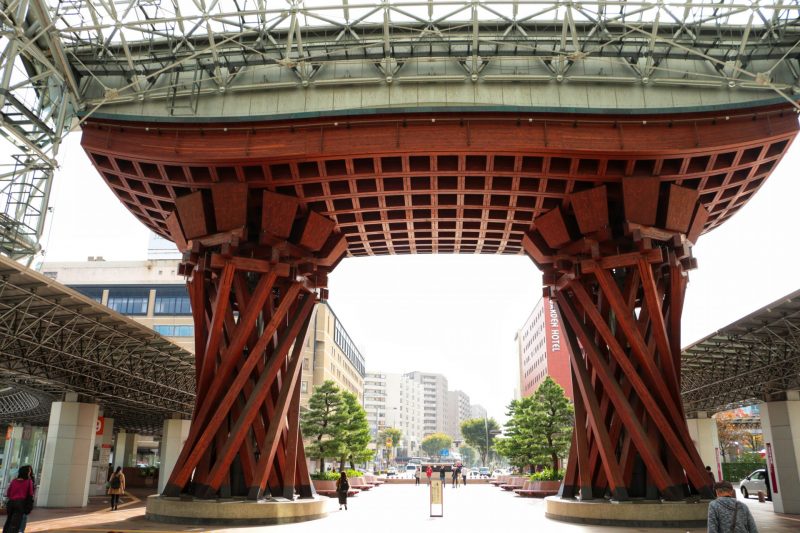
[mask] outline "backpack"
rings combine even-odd
[[[339,492],[345,492],[349,491],[349,483],[347,479],[344,479],[340,480],[339,488]]]
[[[121,481],[118,475],[114,475],[111,480],[110,483],[110,488],[113,489],[119,489],[121,486]]]

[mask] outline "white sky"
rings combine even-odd
[[[485,406],[493,417],[504,420],[505,407],[512,397],[517,377],[515,331],[524,323],[541,294],[541,276],[530,261],[524,256],[400,256],[345,259],[330,277],[330,304],[365,357],[368,371],[405,372],[416,370],[442,373],[448,377],[450,389],[462,389],[473,402]],[[701,238],[694,250],[700,268],[691,272],[683,319],[684,346],[799,288],[797,270],[800,259],[797,231],[800,227],[800,144],[792,147],[789,154],[754,198],[722,227]],[[91,255],[101,255],[107,260],[145,260],[149,231],[121,206],[80,149],[78,135],[72,135],[61,150],[62,169],[56,175],[52,200],[53,210],[44,238],[47,261],[82,261]]]

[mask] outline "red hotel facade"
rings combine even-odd
[[[567,396],[572,400],[573,394],[569,360],[570,354],[569,344],[565,342],[561,316],[553,300],[545,296],[539,301],[523,326],[517,333],[520,381],[519,388],[521,397],[531,396],[547,376],[551,377],[564,389]]]

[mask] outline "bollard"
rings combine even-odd
[[[764,503],[766,499],[766,495],[764,491],[759,490],[757,494],[759,503]]]

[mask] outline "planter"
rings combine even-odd
[[[531,481],[530,490],[546,491],[552,491],[554,495],[557,493],[562,483],[559,479],[558,481]]]

